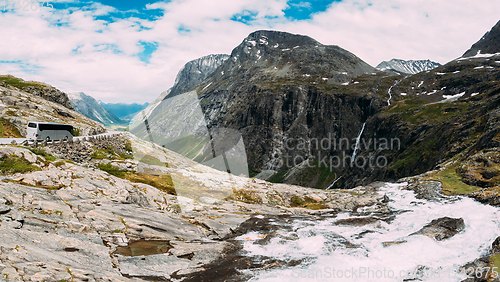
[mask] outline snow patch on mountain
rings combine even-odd
[[[377,65],[376,69],[383,71],[395,71],[408,74],[415,74],[420,72],[425,71],[431,70],[442,65],[438,63],[428,60],[409,60],[393,59],[389,61],[384,61]]]

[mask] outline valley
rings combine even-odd
[[[324,45],[308,36],[270,30],[253,31],[228,54],[213,54],[190,61],[178,73],[174,85],[149,104],[105,104],[82,92],[67,94],[45,83],[23,80],[10,75],[0,76],[0,138],[7,143],[0,147],[0,281],[326,281],[343,278],[355,281],[499,281],[500,179],[500,22],[460,57],[442,65],[428,60],[408,61],[394,59],[372,67],[356,55],[336,45]],[[76,128],[74,140],[51,142],[22,142],[29,120],[69,123]],[[121,108],[120,118],[105,108]],[[125,131],[110,131],[111,126],[121,126]]]

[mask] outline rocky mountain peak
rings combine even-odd
[[[481,54],[491,54],[500,53],[500,20],[497,24],[467,51],[466,51],[462,57],[470,57],[475,56]]]
[[[392,59],[389,61],[384,61],[375,67],[380,71],[392,72],[408,74],[415,74],[424,71],[430,70],[442,65],[438,63],[428,60],[408,60],[396,59]]]
[[[201,82],[225,61],[230,57],[226,54],[212,54],[187,62],[183,67],[178,73],[174,85],[170,91],[170,95],[173,96],[188,91],[196,85]]]
[[[280,44],[282,48],[292,48],[296,46],[312,46],[323,45],[312,38],[308,36],[278,31],[268,30],[260,30],[252,33],[248,35],[248,36],[244,41],[248,42],[253,41],[257,42],[261,45],[267,45],[271,44],[273,46],[276,44]]]
[[[378,71],[353,54],[335,45],[324,45],[307,36],[276,31],[260,30],[252,33],[248,36],[232,51],[230,59],[220,67],[220,71],[214,72],[211,76],[215,81],[240,75],[247,78],[259,76],[268,76],[281,78],[314,77],[321,79],[325,79],[332,83],[343,83],[353,77]]]

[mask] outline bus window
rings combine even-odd
[[[35,123],[28,123],[28,127],[32,128],[36,128],[37,126],[37,124]]]

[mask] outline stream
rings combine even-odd
[[[417,199],[412,191],[402,190],[407,185],[387,183],[378,192],[389,196],[389,213],[370,213],[369,208],[361,209],[354,213],[337,213],[315,216],[298,215],[283,217],[266,218],[259,215],[263,225],[261,229],[243,234],[235,239],[243,244],[242,255],[258,262],[276,262],[273,267],[238,270],[251,281],[403,281],[462,281],[468,277],[459,271],[460,267],[488,253],[491,243],[499,236],[500,218],[500,208],[485,205],[465,197],[447,197],[438,201]],[[422,235],[408,235],[417,231],[433,220],[445,216],[464,219],[465,229],[452,237],[442,241],[438,241]]]

